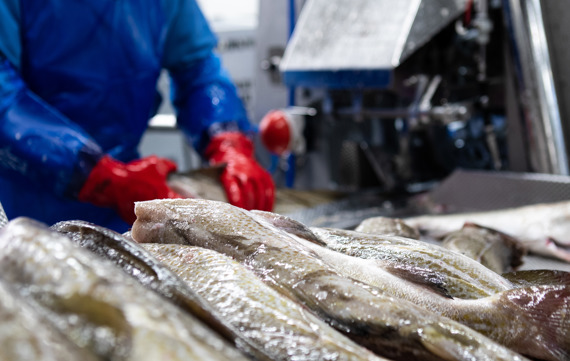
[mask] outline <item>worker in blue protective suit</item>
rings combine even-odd
[[[212,164],[227,163],[222,180],[230,202],[243,208],[271,210],[274,197],[274,185],[269,175],[254,159],[252,142],[248,136],[252,129],[235,89],[213,51],[217,42],[195,0],[1,0],[0,5],[0,200],[9,218],[27,216],[51,224],[61,220],[81,219],[120,231],[126,230],[135,218],[133,211],[135,201],[179,196],[167,186],[166,176],[177,168],[172,162],[158,157],[138,158],[137,147],[155,107],[156,82],[162,68],[168,69],[173,85],[173,103],[177,111],[178,125],[198,152]]]

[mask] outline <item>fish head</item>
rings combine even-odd
[[[247,211],[223,202],[200,199],[162,199],[135,203],[135,213],[137,217],[131,232],[132,238],[141,243],[155,242],[194,245],[204,247],[210,242],[214,242],[229,235],[233,237],[238,237],[247,235],[251,237],[257,234],[263,234],[262,230],[258,223],[253,220]]]
[[[261,249],[267,246],[294,249],[298,252],[310,252],[297,241],[295,236],[275,227],[263,217],[258,216],[244,209],[222,202],[200,199],[165,199],[135,203],[135,212],[137,219],[131,231],[133,239],[140,243],[175,243],[195,246],[212,249],[238,257],[251,253],[247,249]]]
[[[175,214],[169,207],[158,202],[152,201],[146,202],[135,202],[135,213],[137,217],[131,230],[131,235],[132,239],[139,243],[163,243],[184,244],[184,237],[177,232],[175,227],[169,227],[169,222],[174,222],[177,220],[172,218]]]

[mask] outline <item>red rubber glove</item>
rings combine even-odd
[[[224,132],[213,137],[205,152],[206,157],[212,165],[226,163],[226,167],[221,176],[221,181],[224,187],[228,199],[231,204],[248,210],[255,209],[267,211],[271,211],[273,208],[275,188],[273,181],[269,173],[265,170],[255,161],[253,153],[253,142],[243,134],[238,132]]]
[[[136,219],[134,211],[134,202],[156,199],[171,198],[183,198],[167,186],[166,179],[168,174],[176,170],[176,164],[166,159],[152,156],[126,163],[115,160],[109,156],[104,156],[95,166],[81,190],[78,197],[80,201],[88,202],[101,207],[111,207],[116,209],[123,220],[132,225]]]
[[[274,110],[265,115],[260,123],[259,127],[261,139],[265,147],[272,153],[278,155],[282,155],[291,150],[293,133],[289,117],[283,110]]]

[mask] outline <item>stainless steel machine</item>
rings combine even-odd
[[[0,228],[2,228],[8,221],[7,217],[5,213],[1,203],[0,204]]]
[[[564,117],[567,113],[566,67],[560,65],[570,60],[568,51],[555,46],[568,37],[563,17],[568,12],[559,2],[532,0],[479,1],[459,0],[349,0],[306,0],[289,2],[298,8],[295,29],[281,58],[276,42],[264,41],[263,19],[268,15],[267,2],[261,2],[258,48],[267,70],[256,83],[281,81],[285,86],[274,85],[281,93],[294,98],[294,105],[313,107],[318,114],[305,120],[306,153],[297,155],[297,188],[361,189],[371,187],[393,190],[425,189],[434,180],[442,179],[457,168],[568,174],[567,133]],[[286,105],[287,101],[263,102],[263,95],[255,97],[264,107]]]

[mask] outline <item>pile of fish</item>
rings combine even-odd
[[[309,227],[276,213],[243,210],[225,203],[196,199],[142,201],[136,204],[137,219],[130,233],[123,235],[83,221],[62,222],[50,227],[26,218],[14,219],[0,230],[0,315],[5,322],[0,323],[0,359],[13,360],[231,360],[525,360],[570,360],[570,277],[564,271],[512,272],[503,277],[471,257],[448,248],[414,239],[415,233],[399,222],[375,234],[353,231]],[[503,239],[491,230],[484,231]]]

